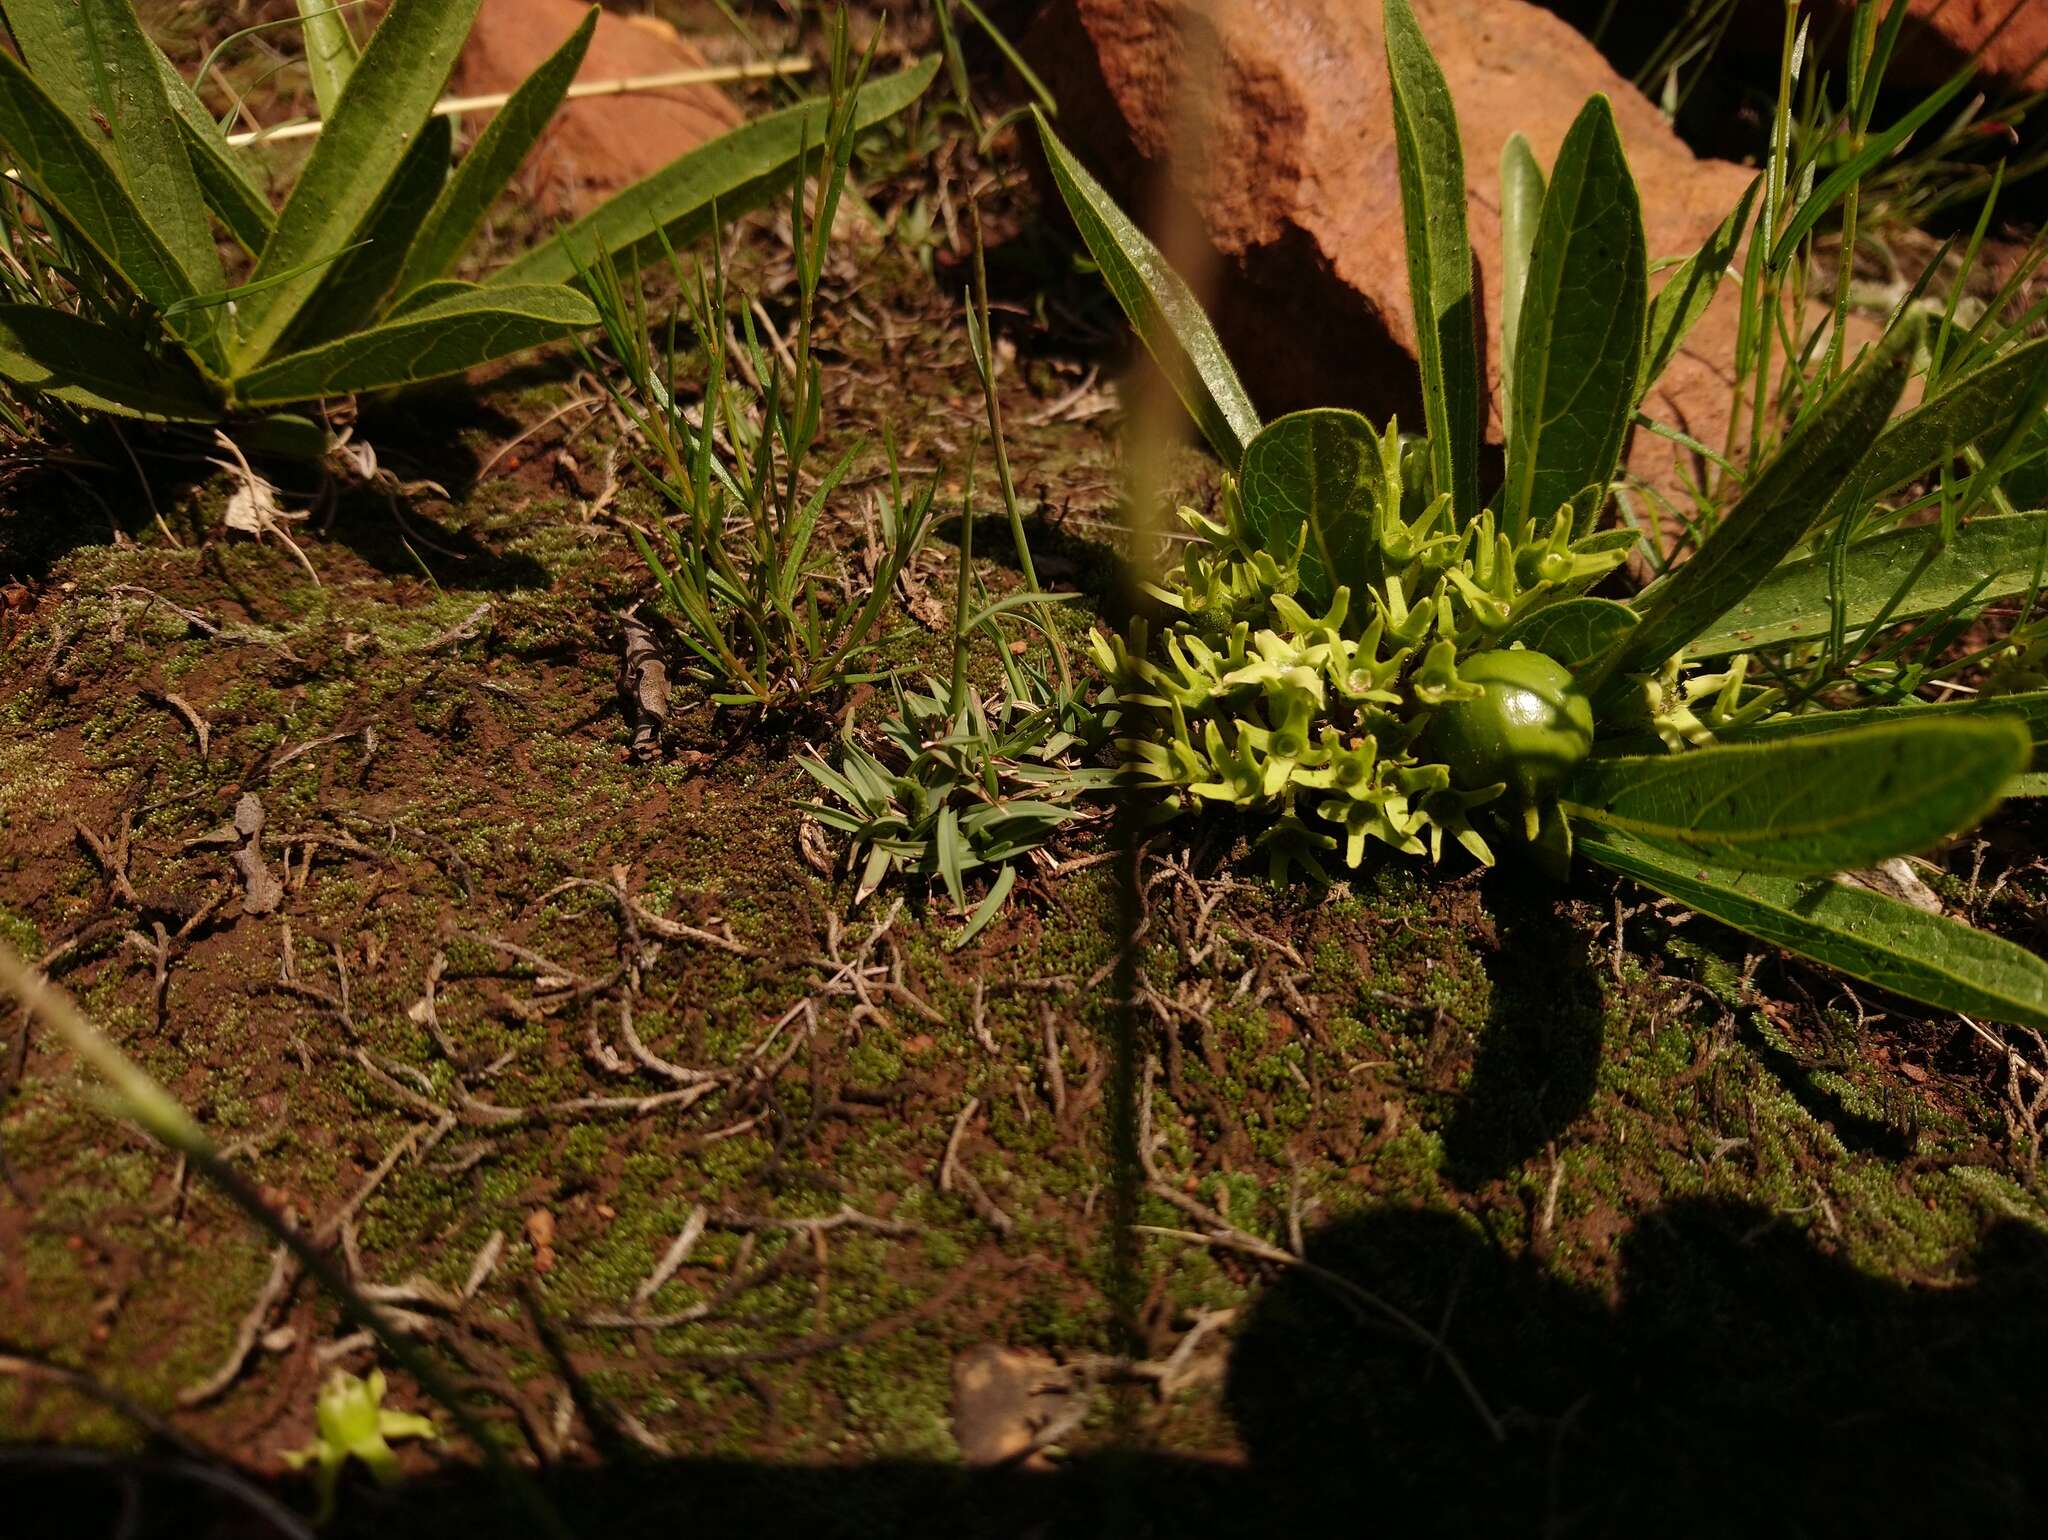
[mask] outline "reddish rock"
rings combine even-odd
[[[1184,0],[1053,0],[1034,25],[1027,48],[1060,100],[1059,130],[1128,208],[1155,220],[1169,199],[1192,199],[1219,263],[1211,306],[1227,349],[1266,414],[1320,404],[1350,404],[1378,420],[1397,411],[1405,425],[1421,426],[1396,161],[1378,5],[1374,0],[1221,0],[1210,22]],[[1564,21],[1524,0],[1414,0],[1419,21],[1444,69],[1462,126],[1472,244],[1483,278],[1488,374],[1499,379],[1499,157],[1510,132],[1524,132],[1546,166],[1590,93],[1608,93],[1642,190],[1652,258],[1690,253],[1738,201],[1752,174],[1729,163],[1698,159],[1670,130],[1659,112]],[[1733,309],[1725,292],[1647,407],[1713,444],[1726,426],[1725,361],[1732,351]],[[1204,27],[1221,109],[1211,113],[1203,153],[1176,158],[1172,186],[1162,194],[1158,175],[1175,135],[1176,92],[1192,24]],[[1637,471],[1669,486],[1672,446],[1639,433],[1630,455]],[[1497,393],[1489,433],[1498,438]]]
[[[1887,80],[1896,85],[1930,85],[1946,78],[1981,48],[1980,69],[2004,85],[2024,91],[2048,90],[2048,4],[2041,0],[1909,0],[1910,20],[1903,30]],[[1813,7],[1816,34],[1853,11],[1851,0],[1819,0]]]
[[[567,103],[557,115],[521,175],[530,196],[546,214],[578,214],[743,121],[739,109],[714,85],[697,85]],[[587,8],[580,0],[486,0],[456,72],[452,88],[461,95],[486,95],[514,90],[577,28]],[[577,78],[586,82],[660,74],[707,65],[701,53],[662,22],[602,14]]]

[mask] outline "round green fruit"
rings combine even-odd
[[[1503,782],[1528,807],[1554,799],[1571,772],[1589,753],[1594,735],[1591,702],[1564,667],[1543,654],[1524,650],[1492,650],[1458,659],[1458,679],[1484,689],[1481,698],[1453,702],[1435,710],[1425,741],[1431,753],[1448,766],[1454,784],[1469,791]]]

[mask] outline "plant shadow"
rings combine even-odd
[[[750,1531],[823,1537],[1410,1535],[2022,1535],[2048,1520],[2048,1434],[2032,1407],[2048,1362],[2048,1240],[2016,1221],[1991,1228],[1953,1286],[1919,1289],[1868,1276],[1762,1207],[1694,1198],[1648,1212],[1614,1244],[1604,1283],[1568,1283],[1528,1256],[1506,1254],[1466,1218],[1439,1212],[1375,1210],[1312,1234],[1306,1269],[1280,1277],[1246,1311],[1228,1361],[1225,1400],[1243,1444],[1243,1463],[1165,1455],[1134,1445],[1094,1449],[1045,1472],[887,1458],[844,1467],[622,1455],[603,1465],[555,1468],[544,1483],[578,1536]],[[452,1468],[386,1495],[352,1484],[332,1536],[422,1540],[497,1517],[529,1533],[485,1474]],[[0,1470],[13,1483],[10,1534],[84,1536],[116,1532],[124,1487],[101,1471],[47,1468],[18,1451]],[[218,1494],[148,1456],[121,1467],[142,1496],[130,1534],[228,1538],[265,1532]],[[1392,1320],[1389,1307],[1441,1338],[1449,1355]],[[274,1495],[302,1506],[304,1485],[284,1483]]]
[[[1590,956],[1586,929],[1560,910],[1563,891],[1521,863],[1491,869],[1481,883],[1486,907],[1494,922],[1497,944],[1483,959],[1490,986],[1490,1008],[1468,1082],[1443,1131],[1449,1174],[1468,1188],[1502,1176],[1539,1152],[1585,1110],[1592,1096],[1601,1052],[1604,1010],[1602,988]]]
[[[1921,1291],[1863,1274],[1763,1208],[1697,1198],[1649,1212],[1614,1246],[1611,1294],[1562,1282],[1529,1256],[1507,1256],[1465,1220],[1445,1214],[1378,1212],[1325,1229],[1309,1246],[1310,1261],[1443,1335],[1501,1431],[1496,1439],[1442,1356],[1356,1297],[1293,1273],[1263,1295],[1235,1346],[1227,1397],[1278,1520],[1374,1510],[1405,1513],[1407,1533],[1875,1535],[2037,1533],[2048,1501],[2048,1440],[2027,1404],[2048,1360],[2048,1243],[2025,1225],[2004,1221],[1988,1233],[1967,1268],[1968,1286]]]

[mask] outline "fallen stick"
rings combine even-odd
[[[809,73],[815,64],[803,56],[788,56],[758,63],[684,69],[649,75],[579,83],[569,87],[564,97],[571,101],[686,86],[794,76]],[[226,144],[237,147],[316,136],[323,130],[323,119],[310,119],[227,135]],[[511,93],[495,93],[442,99],[431,108],[432,116],[452,116],[501,108],[509,102]]]

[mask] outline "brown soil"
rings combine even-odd
[[[861,909],[801,851],[797,757],[873,720],[872,693],[766,722],[683,695],[660,761],[635,763],[617,692],[620,611],[651,591],[623,525],[659,517],[575,359],[556,355],[475,384],[366,404],[354,429],[401,478],[438,480],[453,499],[351,493],[295,531],[318,582],[285,549],[224,534],[226,484],[171,437],[137,437],[149,498],[111,439],[19,475],[0,510],[0,927],[186,1104],[270,1198],[404,1311],[440,1369],[582,1535],[735,1524],[806,1534],[1271,1534],[1374,1517],[1403,1532],[2025,1532],[2048,1504],[2034,1390],[2048,1364],[2040,1044],[1875,998],[1605,882],[1384,863],[1329,893],[1271,887],[1235,828],[1175,826],[1146,845],[1133,905],[1097,820],[968,948],[942,897],[887,889]],[[281,1458],[309,1441],[322,1377],[380,1362],[304,1280],[272,1292],[270,1248],[164,1152],[100,1113],[50,1035],[7,1016],[0,1049],[0,1498],[20,1535],[111,1532],[124,1499],[91,1452],[113,1451],[145,1535],[272,1533],[240,1500],[189,1479],[193,1449],[306,1512],[309,1487]],[[956,139],[931,171],[876,162],[866,191],[898,234],[849,233],[823,313],[835,443],[892,430],[906,464],[956,490],[979,410],[958,318],[961,189],[1016,167],[1010,140],[986,168]],[[1117,553],[1112,329],[1102,301],[1019,191],[992,197],[1010,445],[1048,581],[1082,591],[1074,630],[1103,618]],[[990,1344],[1051,1359],[1073,1422],[1027,1467],[967,1472],[950,1422],[955,1359]],[[458,1523],[539,1532],[455,1439],[402,1446],[403,1488],[344,1484],[341,1533],[428,1534]],[[2043,941],[2039,818],[2006,814],[1931,879],[1957,912],[2036,946]],[[217,834],[252,794],[283,901],[264,913]],[[775,309],[788,287],[787,247],[761,218],[739,240],[740,274]],[[931,667],[938,643],[906,616],[886,661]],[[943,595],[956,548],[942,537],[919,576]],[[644,1286],[680,1234],[702,1235],[659,1289]],[[1117,936],[1135,912],[1140,942],[1119,972]],[[392,1403],[435,1411],[398,1373]],[[838,532],[854,546],[859,472]]]

